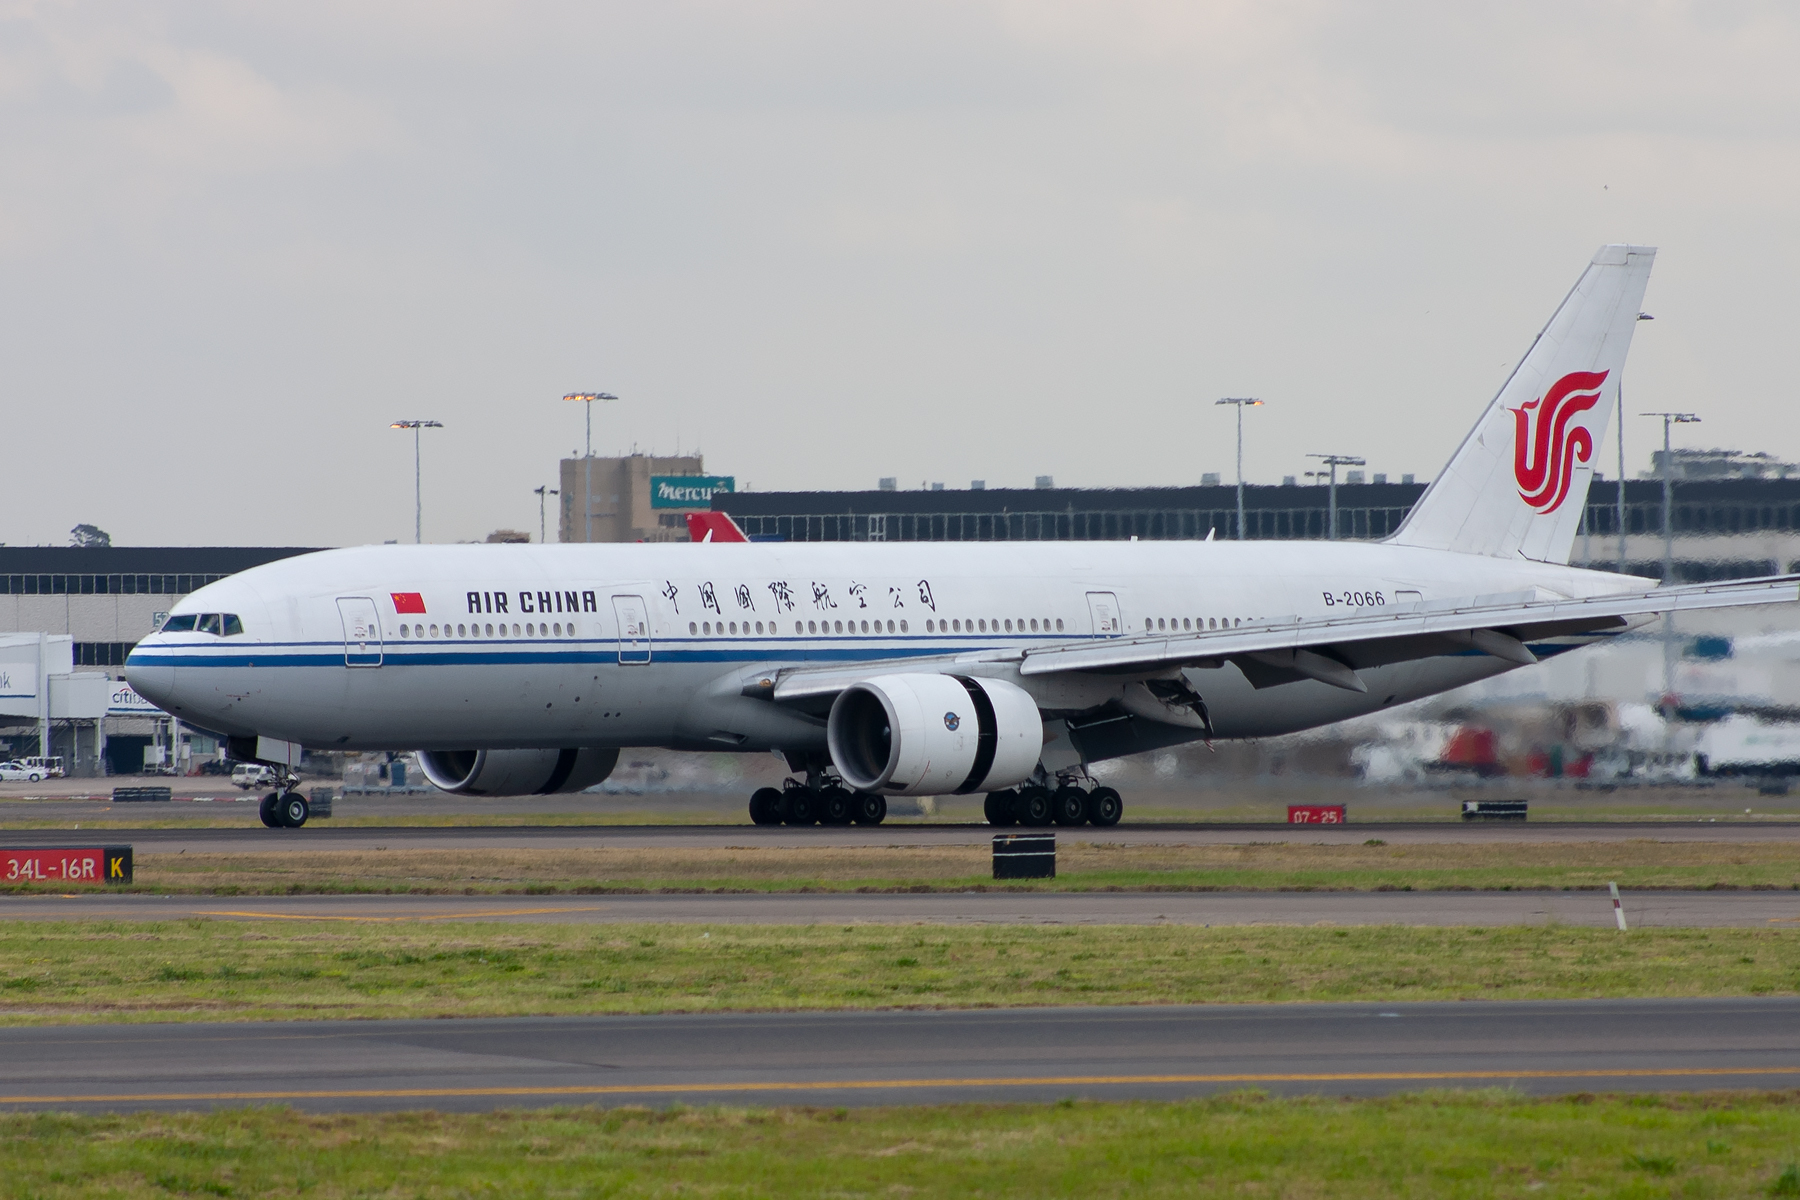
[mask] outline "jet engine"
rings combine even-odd
[[[1040,761],[1044,743],[1043,724],[1034,699],[1022,689],[1004,681],[937,674],[899,674],[874,677],[849,686],[835,700],[828,719],[827,738],[832,760],[846,783],[857,790],[902,795],[926,795],[991,791],[1011,787],[1029,778]]]
[[[613,748],[428,751],[419,754],[422,771],[434,786],[451,793],[480,796],[520,796],[579,792],[606,779],[616,764],[619,752]]]

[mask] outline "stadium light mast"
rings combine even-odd
[[[1236,498],[1237,518],[1236,535],[1238,541],[1245,538],[1245,511],[1243,465],[1243,428],[1242,419],[1244,406],[1263,406],[1263,401],[1255,398],[1224,398],[1216,401],[1215,406],[1230,405],[1236,409],[1236,467],[1237,471],[1236,486]]]
[[[1651,412],[1638,415],[1661,418],[1663,422],[1664,444],[1660,475],[1662,479],[1662,521],[1664,540],[1662,580],[1663,586],[1669,586],[1673,579],[1672,528],[1672,490],[1673,468],[1671,445],[1671,428],[1673,424],[1700,423],[1700,419],[1696,414],[1679,412]],[[1664,700],[1666,704],[1672,696],[1675,655],[1673,613],[1664,613],[1663,618]]]
[[[562,400],[584,402],[586,414],[586,431],[583,492],[584,498],[584,542],[591,542],[591,462],[592,458],[591,439],[591,411],[593,401],[609,402],[617,399],[617,395],[601,392],[577,392],[564,395]]]
[[[550,489],[546,484],[533,489],[540,499],[540,545],[547,541],[545,510],[545,500],[547,494],[559,494],[558,489]]]
[[[1638,414],[1642,416],[1661,418],[1663,422],[1664,440],[1661,476],[1662,480],[1662,529],[1664,537],[1664,548],[1662,582],[1665,587],[1672,582],[1673,571],[1672,540],[1672,479],[1673,469],[1671,445],[1671,428],[1673,424],[1700,423],[1701,419],[1696,414],[1680,412],[1651,412]]]
[[[425,428],[443,428],[442,423],[434,420],[403,420],[390,423],[390,427],[397,429],[412,429],[415,434],[415,544],[422,543],[421,441],[421,431]]]
[[[1627,546],[1626,537],[1626,460],[1624,442],[1624,411],[1622,381],[1623,369],[1621,365],[1617,402],[1618,416],[1618,477],[1616,489],[1616,513],[1618,558],[1617,569],[1620,574],[1626,573]],[[1637,321],[1651,321],[1655,319],[1651,314],[1640,312],[1637,316]]]
[[[1327,538],[1334,541],[1337,536],[1337,513],[1336,498],[1337,478],[1336,471],[1338,466],[1362,466],[1367,464],[1363,457],[1335,454],[1310,454],[1306,456],[1319,459],[1329,467],[1328,518]],[[1308,472],[1314,476],[1321,472]]]

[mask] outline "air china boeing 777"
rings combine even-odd
[[[757,823],[879,823],[889,796],[984,792],[993,824],[1116,823],[1123,801],[1112,788],[1084,788],[1086,764],[1193,740],[1271,736],[1380,711],[1608,638],[1670,611],[1800,600],[1800,576],[1684,588],[1566,565],[1655,253],[1650,247],[1603,246],[1402,528],[1381,543],[1216,541],[936,544],[708,544],[372,546],[320,552],[248,570],[193,593],[129,655],[125,674],[137,691],[183,721],[228,736],[231,756],[292,766],[300,749],[419,750],[426,777],[447,792],[492,796],[578,792],[605,779],[623,747],[781,752],[800,778],[750,799]],[[289,770],[287,787],[264,798],[265,823],[298,826],[308,813]]]

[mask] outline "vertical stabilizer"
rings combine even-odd
[[[1655,254],[1654,247],[1603,245],[1439,477],[1430,486],[1390,541],[1396,544],[1567,563],[1593,472],[1594,457],[1617,399],[1620,377]]]

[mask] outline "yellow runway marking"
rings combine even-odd
[[[357,916],[294,914],[248,911],[220,910],[198,910],[195,915],[279,920],[360,922],[385,923],[442,920],[464,920],[485,917],[535,915],[599,910],[603,905],[574,906],[477,911],[472,912],[399,916]]]
[[[914,1089],[946,1087],[1060,1087],[1151,1084],[1405,1082],[1460,1080],[1589,1079],[1800,1076],[1800,1066],[1777,1067],[1408,1072],[1272,1074],[1203,1074],[946,1078],[940,1079],[844,1080],[523,1087],[242,1091],[0,1096],[0,1104],[351,1099],[423,1099],[473,1097],[590,1096],[699,1093]]]

